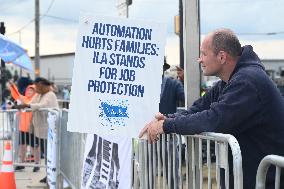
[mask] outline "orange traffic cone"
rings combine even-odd
[[[12,155],[11,146],[10,142],[7,142],[5,146],[4,156],[2,162],[1,172],[0,179],[0,189],[16,189],[16,187],[14,171],[12,159]]]

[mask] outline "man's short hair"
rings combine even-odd
[[[231,55],[232,57],[236,57],[241,55],[242,49],[241,50],[241,45],[236,35],[229,29],[218,29],[213,32],[212,39],[212,46],[213,50],[216,55],[221,51],[224,51]]]
[[[42,77],[37,77],[34,81],[35,85],[37,83],[42,83],[40,84],[47,85],[48,86],[52,84],[51,82],[46,79]]]

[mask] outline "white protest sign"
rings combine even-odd
[[[98,188],[110,188],[127,189],[131,188],[131,178],[132,170],[131,172],[132,158],[132,142],[131,138],[123,137],[125,138],[117,137],[101,137],[95,134],[94,135],[88,134],[86,141],[84,157],[81,181],[81,189]]]
[[[162,76],[162,67],[164,59],[164,51],[166,32],[166,28],[164,24],[118,18],[101,17],[83,13],[80,17],[79,28],[73,73],[68,124],[68,131],[86,133],[93,133],[103,136],[115,135],[116,136],[127,136],[137,138],[140,131],[146,123],[153,119],[158,110],[161,87]]]
[[[58,118],[59,115],[52,114],[50,111],[48,114],[47,120],[48,124],[48,131],[47,150],[47,170],[46,168],[47,174],[47,181],[49,185],[50,189],[55,189],[56,187],[56,157],[57,151],[56,138],[57,136],[56,123],[55,123]]]

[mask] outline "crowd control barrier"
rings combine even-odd
[[[85,144],[87,134],[69,132],[67,131],[68,109],[63,109],[61,113],[61,119],[60,124],[58,130],[58,147],[57,170],[57,189],[63,189],[63,180],[65,180],[72,189],[77,189],[81,188],[81,175],[83,163]]]
[[[59,99],[57,100],[60,108],[63,109],[69,109],[69,105],[70,101],[69,100]]]
[[[236,189],[242,189],[243,185],[242,165],[242,161],[240,148],[235,138],[231,135],[215,133],[203,133],[199,135],[183,136],[174,134],[170,135],[161,135],[159,141],[155,144],[150,144],[145,140],[133,140],[132,167],[132,188],[137,189],[147,189],[162,188],[177,189],[190,188],[194,189],[207,188],[228,188],[231,184]],[[56,179],[55,183],[57,189],[63,188],[63,179],[67,182],[72,189],[79,189],[81,186],[81,178],[86,138],[86,134],[67,132],[68,109],[64,109],[58,113],[58,111],[48,109],[40,110],[44,115],[53,114],[57,116],[54,127],[54,144],[56,147],[56,164]],[[46,167],[46,160],[41,159],[41,164],[37,164],[33,161],[28,159],[31,152],[27,152],[24,163],[19,158],[19,142],[21,138],[18,127],[20,120],[19,111],[15,110],[8,110],[0,112],[1,149],[4,149],[3,140],[11,140],[13,148],[13,159],[14,165],[38,167]],[[43,148],[39,143],[38,145],[41,150],[41,155],[46,159],[46,146],[44,141]],[[233,173],[233,184],[229,180],[229,172],[231,169]],[[233,166],[229,168],[229,157],[232,157]]]
[[[167,188],[203,188],[206,186],[211,189],[214,184],[219,189],[223,184],[227,189],[231,183],[237,189],[243,189],[242,163],[241,152],[238,144],[235,138],[231,135],[214,133],[202,133],[204,134],[191,136],[171,135],[161,135],[160,140],[154,145],[149,144],[144,140],[133,140],[132,188],[136,189]],[[81,177],[85,144],[87,134],[73,133],[67,131],[68,110],[62,110],[61,120],[58,133],[58,162],[57,169],[58,171],[57,188],[62,188],[63,179],[68,183],[71,188],[79,189],[81,185]],[[228,161],[229,151],[229,147],[231,150],[231,154],[233,158],[233,165],[232,169],[234,176],[234,184],[229,182],[229,165]]]
[[[243,187],[242,161],[240,148],[235,138],[231,135],[215,133],[202,133],[204,134],[183,137],[179,135],[161,135],[157,144],[152,145],[145,141],[139,140],[138,150],[134,154],[135,163],[134,164],[134,169],[133,188],[168,188],[172,189],[192,188],[196,189],[205,188],[229,188],[229,185],[232,184],[235,189],[242,189]],[[230,183],[229,182],[229,166],[228,159],[230,146],[233,159],[233,167],[234,183]]]
[[[260,163],[257,171],[256,180],[256,189],[265,189],[265,185],[266,177],[267,172],[270,166],[273,165],[276,167],[275,182],[275,189],[280,189],[280,182],[281,168],[284,168],[284,157],[276,155],[268,155],[264,157]]]
[[[16,116],[17,110],[9,110],[5,111],[0,111],[0,157],[2,161],[4,150],[4,141],[7,140],[11,140],[13,135],[13,131],[16,127],[18,124],[18,120]]]
[[[33,133],[33,131],[30,127],[31,121],[31,117],[33,113],[30,109],[21,110],[13,109],[8,110],[4,110],[0,112],[0,141],[1,145],[0,147],[1,151],[0,156],[1,160],[2,160],[4,145],[4,141],[10,141],[12,145],[12,154],[13,164],[16,170],[21,167],[34,167],[34,171],[36,171],[41,167],[46,169],[47,155],[47,139],[38,139]],[[58,110],[46,109],[40,109],[35,112],[47,123],[42,125],[38,125],[38,127],[46,127],[46,134],[48,134],[47,120],[48,114],[59,114]],[[58,115],[56,121],[58,121],[60,117]]]

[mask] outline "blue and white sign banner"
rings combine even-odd
[[[158,109],[162,78],[164,55],[164,49],[166,40],[166,25],[157,23],[127,19],[103,17],[86,14],[81,14],[80,19],[79,28],[73,73],[68,124],[68,131],[86,133],[97,134],[101,136],[107,136],[111,135],[120,136],[125,136],[137,138],[140,131],[148,121],[152,119]]]

